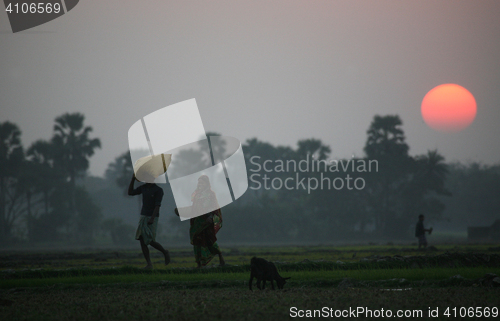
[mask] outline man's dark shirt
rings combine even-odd
[[[161,206],[161,202],[164,194],[163,190],[155,184],[144,184],[139,186],[132,191],[131,195],[137,195],[142,194],[142,204],[141,215],[152,216],[156,206]]]
[[[424,222],[419,220],[416,225],[415,236],[417,237],[421,235],[424,235],[425,233],[425,232],[423,223]]]

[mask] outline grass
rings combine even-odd
[[[498,289],[470,288],[420,288],[399,292],[376,289],[344,288],[293,288],[280,291],[250,291],[245,288],[166,289],[161,287],[154,288],[141,285],[133,287],[111,287],[71,288],[67,289],[49,288],[17,291],[4,296],[4,305],[0,307],[0,317],[4,320],[73,320],[77,321],[96,320],[284,320],[290,319],[290,309],[294,307],[301,310],[319,310],[324,307],[340,310],[356,309],[361,306],[373,310],[378,309],[391,310],[394,314],[399,310],[422,311],[423,318],[412,319],[426,319],[429,309],[439,309],[439,317],[435,320],[451,320],[442,314],[447,307],[497,307],[500,303]],[[361,319],[367,315],[358,315]]]
[[[7,289],[21,287],[47,287],[55,284],[62,285],[70,285],[87,284],[98,285],[118,283],[143,283],[166,282],[174,282],[174,284],[181,282],[192,282],[190,283],[203,282],[207,283],[214,282],[220,282],[237,281],[229,283],[232,285],[237,284],[248,284],[249,273],[245,272],[237,273],[219,273],[175,274],[152,273],[136,274],[102,275],[94,275],[63,277],[36,278],[28,279],[5,279],[0,282],[0,289]],[[475,267],[473,268],[439,268],[417,269],[386,269],[364,270],[344,270],[322,271],[299,271],[282,273],[283,276],[292,277],[290,281],[290,286],[305,286],[308,282],[325,280],[330,281],[339,281],[345,278],[370,281],[394,279],[405,279],[410,281],[423,280],[442,280],[456,275],[460,275],[465,278],[470,279],[475,279],[483,276],[487,273],[494,273],[500,275],[500,267],[496,268]]]
[[[290,318],[290,307],[307,310],[328,307],[339,309],[366,307],[374,309],[419,309],[427,313],[429,307],[440,309],[441,313],[437,320],[449,320],[442,313],[446,307],[500,307],[500,289],[482,287],[477,283],[449,277],[460,275],[467,280],[479,279],[487,273],[500,274],[500,266],[458,266],[454,267],[432,266],[424,268],[413,267],[397,262],[363,262],[359,259],[377,256],[432,256],[448,252],[494,254],[500,253],[497,245],[439,245],[437,251],[419,252],[413,247],[393,245],[370,245],[372,246],[257,247],[225,248],[224,253],[228,267],[220,268],[193,269],[194,264],[191,249],[171,249],[172,263],[164,268],[160,253],[152,252],[156,270],[148,271],[138,269],[145,264],[139,250],[116,251],[44,252],[0,252],[0,267],[3,276],[0,280],[0,320],[7,320],[181,320],[281,320]],[[281,291],[248,291],[249,263],[251,256],[259,256],[275,262],[284,277],[292,277]],[[404,289],[404,291],[382,291],[387,288]],[[335,263],[339,260],[346,263]]]
[[[499,245],[437,245],[437,251],[429,252],[418,252],[415,246],[401,245],[361,245],[333,247],[329,246],[312,246],[258,247],[254,246],[233,248],[222,248],[226,263],[234,266],[248,265],[252,256],[263,257],[273,262],[288,263],[300,262],[304,260],[317,261],[326,261],[359,262],[361,258],[366,258],[374,255],[387,256],[399,255],[403,256],[414,255],[438,255],[447,252],[471,252],[500,253],[500,250],[490,251]],[[75,268],[79,269],[83,267],[94,268],[106,268],[127,266],[142,267],[145,263],[139,248],[134,250],[82,251],[75,252],[61,251],[32,251],[16,252],[6,251],[0,252],[0,270],[44,269],[46,270]],[[190,268],[195,266],[191,248],[175,248],[170,249],[172,261],[168,268]],[[152,259],[156,269],[163,269],[162,264],[163,258],[157,251],[151,250]]]
[[[198,269],[175,268],[165,267],[151,271],[147,271],[131,266],[125,266],[118,268],[104,268],[56,269],[17,270],[13,273],[4,273],[4,278],[0,283],[0,288],[5,289],[17,287],[32,287],[49,286],[53,284],[100,284],[150,282],[208,282],[212,281],[221,282],[236,281],[243,284],[248,278],[251,267],[247,264],[240,266],[232,266]],[[396,278],[410,280],[441,280],[458,274],[465,278],[471,279],[478,278],[487,273],[500,273],[500,267],[489,267],[483,266],[467,267],[463,266],[451,267],[446,267],[409,268],[409,263],[399,262],[338,263],[321,261],[317,262],[308,260],[297,263],[277,263],[282,275],[292,277],[291,284],[303,285],[312,280],[340,280],[345,278],[370,281],[392,279]]]

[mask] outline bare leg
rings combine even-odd
[[[165,250],[160,243],[154,241],[150,243],[151,246],[157,250],[163,253],[165,257],[165,265],[168,265],[170,262],[170,256],[168,250]]]
[[[221,266],[225,265],[225,262],[223,258],[222,253],[219,248],[217,248],[212,245],[212,246],[209,247],[210,252],[219,256],[219,261]]]
[[[197,264],[197,268],[201,268],[201,247],[195,244],[193,248],[195,256],[195,260]]]
[[[139,239],[140,241],[142,252],[146,260],[147,264],[146,269],[152,269],[153,267],[152,263],[151,263],[149,251],[148,246],[145,244],[143,239],[142,236]]]

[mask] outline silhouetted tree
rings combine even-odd
[[[45,228],[45,225],[50,225],[50,222],[44,223],[39,221],[46,219],[53,220],[53,216],[49,215],[51,208],[50,195],[58,188],[67,185],[66,176],[62,173],[54,168],[54,157],[55,151],[54,144],[48,141],[42,140],[37,140],[27,149],[25,163],[26,169],[24,177],[26,181],[25,191],[26,195],[27,203],[29,207],[26,214],[28,237],[29,241],[41,241],[46,233],[36,229]]]
[[[113,162],[108,164],[108,167],[105,172],[105,176],[107,180],[111,181],[115,184],[122,190],[124,195],[128,195],[127,192],[127,188],[130,182],[133,172],[131,157],[129,151],[126,151],[115,158]]]
[[[413,158],[408,155],[409,146],[405,143],[405,136],[401,127],[402,123],[398,115],[391,115],[383,117],[376,115],[367,132],[368,136],[364,150],[368,159],[376,159],[379,163],[379,172],[368,174],[369,182],[367,186],[368,207],[374,215],[376,226],[385,236],[406,237],[409,228],[414,222],[419,213],[427,214],[429,218],[439,218],[444,210],[444,205],[437,196],[450,194],[445,188],[447,169],[442,156],[436,151],[430,151],[424,155]]]
[[[412,225],[420,213],[427,215],[427,219],[440,219],[445,208],[444,203],[440,200],[439,196],[451,196],[451,194],[445,187],[445,183],[448,172],[448,167],[444,162],[444,157],[435,150],[430,151],[426,154],[415,157],[413,171],[409,177],[402,196],[405,202],[404,215],[401,219],[406,219],[406,225]]]
[[[76,189],[75,200],[78,211],[78,215],[76,218],[76,231],[75,235],[76,237],[76,241],[80,244],[92,244],[94,235],[98,229],[99,225],[102,215],[100,208],[95,204],[86,190],[82,187],[78,186]]]
[[[54,131],[54,135],[51,141],[54,147],[54,168],[64,174],[67,181],[70,194],[69,201],[69,215],[78,215],[76,205],[75,195],[76,193],[76,181],[77,177],[82,177],[89,166],[89,159],[94,153],[96,148],[100,148],[101,144],[99,138],[90,138],[89,136],[92,131],[92,127],[84,125],[84,115],[80,113],[66,113],[55,119]]]
[[[422,156],[417,156],[417,163],[418,167],[415,179],[418,180],[420,184],[424,186],[424,189],[430,190],[436,192],[437,194],[451,196],[451,194],[445,187],[445,183],[447,175],[449,172],[448,167],[445,163],[445,158],[439,154],[437,150],[433,150]]]
[[[62,183],[64,177],[63,173],[61,173],[54,168],[54,145],[50,142],[42,140],[37,140],[27,149],[27,159],[32,165],[33,170],[37,173],[31,179],[31,180],[37,191],[41,193],[44,206],[44,213],[48,215],[49,209],[49,196],[56,186]]]
[[[409,147],[406,143],[401,120],[397,115],[380,116],[376,114],[367,132],[368,137],[364,149],[365,153],[368,160],[377,160],[379,164],[379,172],[368,174],[368,179],[367,188],[369,200],[369,207],[373,214],[376,228],[386,235],[392,234],[400,228],[400,223],[398,219],[398,213],[405,211],[402,195],[405,186],[408,182],[408,175],[412,172],[413,160],[408,154]]]
[[[133,226],[127,224],[120,218],[109,218],[102,221],[102,226],[105,231],[110,234],[113,244],[118,246],[122,246],[126,245],[133,244],[135,230]]]
[[[62,169],[67,176],[71,186],[74,187],[77,177],[83,175],[89,166],[89,159],[94,153],[96,148],[100,148],[101,144],[99,138],[90,138],[89,135],[92,131],[92,127],[88,126],[84,126],[84,115],[79,113],[67,113],[55,118],[54,135],[52,139],[55,153],[54,158],[56,167]]]
[[[6,242],[12,240],[12,231],[15,221],[19,219],[19,205],[20,196],[16,186],[20,169],[22,165],[24,154],[21,142],[21,132],[17,125],[7,121],[0,124],[0,242]]]
[[[323,144],[321,140],[317,139],[307,139],[303,140],[298,140],[298,147],[296,151],[297,155],[304,158],[309,154],[312,158],[319,160],[325,160],[329,157],[331,150],[329,146]]]
[[[465,165],[457,163],[450,165],[448,178],[445,184],[446,189],[450,190],[453,196],[451,197],[441,197],[440,200],[445,204],[446,208],[444,214],[445,218],[449,220],[452,226],[463,231],[469,226],[490,226],[495,220],[500,219],[500,164],[494,165],[487,165],[475,163]]]
[[[36,189],[34,181],[37,177],[37,173],[36,164],[27,159],[24,159],[21,164],[21,169],[17,178],[16,191],[15,191],[21,199],[24,198],[25,200],[23,209],[26,215],[25,219],[27,228],[28,240],[32,234],[33,228],[33,224],[36,214],[35,215],[36,210],[35,210],[33,205],[35,205],[33,200],[36,195]]]

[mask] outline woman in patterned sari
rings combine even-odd
[[[195,260],[198,268],[207,265],[216,254],[219,258],[220,265],[224,265],[225,263],[217,242],[216,234],[222,226],[222,220],[220,208],[214,191],[212,191],[208,176],[202,175],[198,180],[198,184],[197,188],[192,195],[192,209],[194,213],[208,213],[190,219],[190,237],[191,243],[194,247]]]

